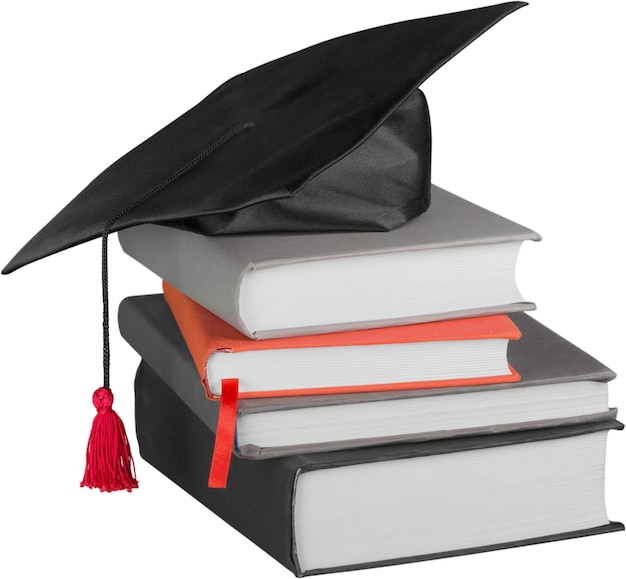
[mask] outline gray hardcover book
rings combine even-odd
[[[616,418],[616,410],[608,407],[608,382],[616,376],[611,370],[525,313],[509,314],[522,333],[522,339],[509,343],[508,360],[521,375],[520,382],[495,385],[338,395],[298,396],[239,400],[235,454],[246,458],[261,459],[311,452],[448,438],[531,429]],[[127,297],[119,307],[119,324],[122,335],[150,366],[212,431],[216,430],[219,402],[207,399],[199,375],[163,295]]]
[[[427,212],[395,230],[386,232],[232,235],[206,236],[161,225],[142,225],[119,232],[119,240],[125,252],[174,286],[248,336],[257,339],[349,330],[534,309],[534,305],[524,300],[516,286],[514,272],[519,249],[523,240],[540,240],[537,233],[433,185],[431,207]]]

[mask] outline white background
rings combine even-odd
[[[433,182],[540,232],[544,241],[524,246],[517,278],[524,297],[537,303],[536,317],[622,375],[611,386],[611,405],[626,407],[624,339],[624,200],[625,116],[623,7],[615,1],[535,0],[530,6],[510,15],[423,84],[430,105],[433,128]],[[71,2],[59,0],[4,3],[1,27],[2,88],[0,94],[3,200],[0,257],[3,265],[103,168],[192,106],[229,77],[284,54],[339,35],[392,22],[480,6],[478,1],[275,2]],[[288,577],[287,571],[142,461],[131,435],[141,489],[132,493],[105,494],[80,488],[85,445],[94,413],[90,395],[101,383],[100,244],[92,242],[31,265],[0,280],[2,402],[0,524],[3,532],[0,576],[9,578],[42,576],[89,577],[251,576]],[[552,573],[573,578],[624,574],[626,533],[615,534],[451,559],[359,572],[354,577],[494,577],[524,578]],[[159,281],[123,254],[112,237],[110,254],[111,302],[114,319],[118,302],[127,295],[159,292]],[[134,430],[132,384],[139,359],[112,327],[112,382],[116,407],[131,434]],[[610,519],[626,521],[625,432],[609,435],[607,502]]]

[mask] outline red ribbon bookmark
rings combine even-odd
[[[208,482],[208,488],[226,488],[235,435],[238,400],[238,379],[222,379],[222,391],[215,443]]]

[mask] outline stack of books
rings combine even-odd
[[[160,225],[140,225],[118,233],[124,250],[164,280],[164,294],[126,298],[119,308],[121,334],[143,358],[136,377],[136,419],[141,454],[145,459],[298,576],[430,559],[621,530],[625,527],[608,519],[604,503],[604,458],[608,430],[622,428],[608,402],[608,382],[616,376],[608,368],[525,313],[535,306],[522,298],[515,282],[515,263],[522,242],[540,239],[536,233],[433,185],[431,207],[426,213],[391,232],[207,236]]]

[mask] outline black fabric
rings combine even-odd
[[[430,141],[426,107],[420,96],[407,101],[426,78],[500,19],[526,4],[522,1],[504,4],[388,25],[334,39],[260,66],[223,84],[200,103],[117,161],[98,176],[18,253],[2,272],[7,274],[28,263],[102,235],[109,223],[114,231],[137,224],[171,222],[210,233],[254,231],[384,230],[396,226],[428,208]],[[401,160],[399,167],[385,165],[398,149]],[[241,219],[232,213],[253,206]],[[371,168],[379,177],[368,173],[371,158],[377,160]],[[292,198],[296,201],[293,211],[286,208]],[[380,154],[386,143],[390,151]],[[407,130],[405,120],[415,125]],[[372,136],[374,141],[360,148]],[[352,182],[355,173],[363,176]]]
[[[300,186],[292,195],[286,188],[279,198],[245,207],[239,210],[184,220],[173,225],[205,234],[305,231],[341,231],[352,230],[387,231],[395,228],[428,209],[430,198],[431,133],[426,99],[419,88],[401,105],[390,116],[369,138],[353,151],[341,158]]]

